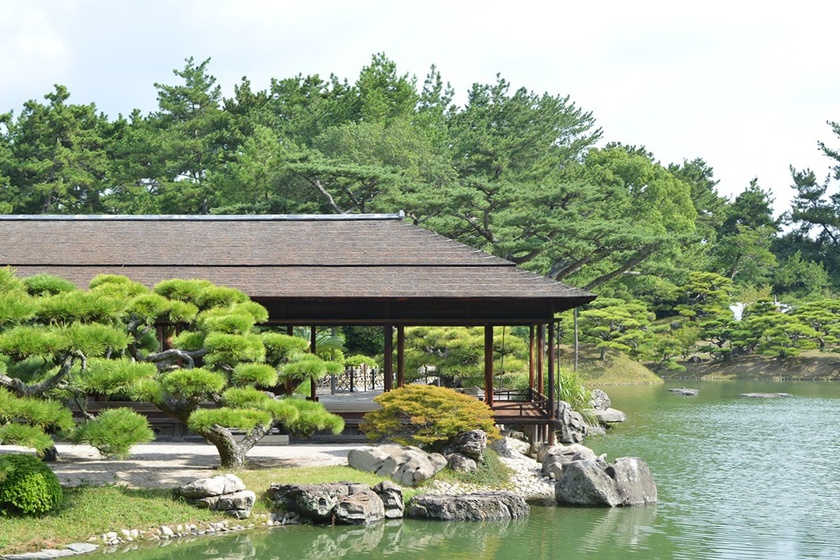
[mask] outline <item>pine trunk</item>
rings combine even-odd
[[[220,457],[221,464],[221,468],[236,469],[244,467],[247,452],[267,433],[270,426],[266,426],[260,425],[247,432],[246,436],[239,442],[236,441],[230,429],[215,424],[209,431],[200,434],[216,447]]]

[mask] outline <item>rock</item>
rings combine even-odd
[[[229,474],[208,478],[200,479],[180,487],[177,491],[179,495],[189,499],[196,499],[233,493],[245,490],[245,485],[236,475]]]
[[[487,445],[487,434],[482,430],[472,430],[460,433],[453,437],[446,446],[443,454],[447,456],[451,454],[460,454],[468,457],[478,463],[483,461]]]
[[[298,515],[316,522],[335,522],[347,524],[368,524],[384,519],[394,519],[403,517],[404,503],[401,488],[392,482],[384,481],[372,489],[368,485],[342,482],[306,485],[288,485],[272,484],[267,491],[268,498],[274,502],[275,506],[286,511],[285,519]]]
[[[160,536],[167,538],[170,538],[174,536],[174,531],[169,527],[165,525],[163,525],[159,528],[159,532]]]
[[[373,491],[379,496],[382,501],[384,506],[386,519],[392,519],[403,518],[405,506],[401,487],[389,481],[383,481],[373,487]]]
[[[381,465],[389,455],[390,449],[396,446],[385,445],[376,447],[356,448],[350,450],[348,454],[348,464],[352,467],[367,472],[376,472]]]
[[[614,480],[624,506],[640,505],[657,502],[657,490],[648,466],[643,460],[637,457],[623,457],[617,459],[612,466],[614,470]]]
[[[470,386],[462,388],[456,389],[457,392],[470,396],[483,398],[484,393],[482,388],[477,386]]]
[[[507,436],[493,442],[488,445],[492,449],[500,456],[505,457],[511,457],[515,454],[524,455],[528,455],[531,447],[530,443],[511,436]]]
[[[267,492],[268,498],[274,502],[275,506],[298,513],[314,521],[321,522],[330,520],[334,510],[339,501],[350,494],[350,485],[346,483],[324,483],[326,484],[296,485],[287,485],[271,484]]]
[[[589,448],[581,444],[564,445],[544,446],[537,452],[537,461],[542,463],[550,456],[563,456],[567,458],[564,462],[570,462],[573,460],[593,460],[597,459],[597,455]]]
[[[591,391],[590,407],[596,410],[606,410],[611,408],[611,401],[606,392],[600,389],[595,389]]]
[[[209,478],[200,479],[187,484],[176,490],[178,494],[188,499],[193,504],[199,507],[208,508],[215,511],[223,511],[239,519],[245,519],[249,517],[255,500],[255,493],[245,490],[245,485],[236,475],[228,474]]]
[[[529,506],[522,497],[511,493],[502,492],[468,494],[457,496],[433,495],[428,494],[416,496],[410,500],[406,513],[406,517],[436,519],[450,521],[473,521],[494,520],[527,517],[530,511]]]
[[[499,431],[504,437],[509,438],[523,442],[528,443],[530,441],[524,432],[516,430],[507,429],[503,429]]]
[[[214,508],[213,509],[217,511],[224,511],[232,515],[238,519],[245,519],[249,518],[252,509],[255,502],[256,497],[254,492],[247,490],[219,496]]]
[[[408,486],[416,486],[433,476],[447,465],[447,460],[443,455],[436,453],[430,454],[416,447],[393,445],[382,445],[377,447],[359,448],[350,451],[348,455],[348,462],[351,467],[391,478],[401,485]]]
[[[99,548],[98,545],[87,543],[73,543],[66,546],[66,548],[76,554],[84,554],[92,552]]]
[[[556,404],[557,435],[559,440],[563,443],[579,443],[583,441],[587,432],[587,425],[580,413],[573,411],[568,403],[564,401],[558,401]]]
[[[656,488],[650,470],[640,458],[626,457],[617,459],[612,465],[601,461],[573,461],[564,466],[555,486],[555,497],[558,503],[585,506],[607,506],[611,507],[637,505],[656,502],[657,496]]]
[[[787,398],[793,396],[788,393],[767,393],[760,392],[756,393],[743,393],[738,396],[752,398]]]
[[[477,469],[477,465],[474,460],[459,453],[454,453],[447,456],[448,465],[451,470],[457,472],[466,472],[464,473],[475,472]]]
[[[542,457],[541,466],[541,470],[544,475],[558,481],[563,470],[563,466],[574,461],[597,461],[599,459],[592,450],[585,446],[578,444],[573,444],[569,446],[559,445],[548,447],[544,447],[538,454],[538,459]]]
[[[382,500],[379,495],[370,489],[368,489],[351,494],[343,498],[335,505],[334,518],[336,522],[344,524],[368,524],[385,519],[385,508]]]
[[[607,431],[605,425],[606,424],[598,423],[594,425],[587,425],[587,437],[592,437],[597,436],[606,435]]]
[[[627,417],[626,414],[619,410],[612,408],[607,408],[605,409],[595,409],[594,414],[598,421],[603,424],[620,423],[626,421]]]
[[[696,396],[700,393],[698,389],[691,389],[682,387],[684,388],[669,388],[668,391],[674,394],[681,396]]]

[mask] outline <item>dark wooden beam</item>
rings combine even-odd
[[[397,325],[397,387],[403,387],[405,384],[405,327],[402,325]]]
[[[533,392],[535,385],[535,361],[536,357],[535,352],[535,326],[530,324],[529,331],[529,389]]]
[[[384,366],[383,370],[384,378],[384,391],[389,392],[393,387],[393,329],[391,324],[387,324],[383,326],[384,334]]]
[[[537,346],[536,350],[537,354],[536,366],[537,380],[537,390],[542,394],[544,394],[544,368],[545,346],[545,324],[539,324],[537,331]]]
[[[317,335],[316,328],[314,325],[310,327],[310,347],[312,355],[317,355]],[[317,384],[314,378],[310,380],[310,399],[313,401],[317,401]]]
[[[555,330],[553,322],[548,325],[548,413],[548,445],[552,446],[556,444],[556,438],[554,421],[556,416],[555,409],[555,347]]]
[[[494,387],[493,379],[494,375],[493,362],[493,325],[485,325],[484,348],[485,371],[484,378],[485,376],[484,385],[485,403],[492,408],[494,399],[493,397]]]

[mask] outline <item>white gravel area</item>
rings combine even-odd
[[[555,483],[547,477],[542,475],[541,464],[534,459],[526,455],[529,444],[510,438],[504,438],[503,440],[493,445],[501,461],[513,471],[510,491],[514,492],[529,500],[540,499],[553,499]],[[458,483],[452,484],[434,479],[428,487],[429,493],[453,495],[471,492],[479,492],[487,489],[477,485]]]
[[[86,445],[56,444],[60,460],[49,465],[58,477],[62,486],[121,484],[129,487],[156,488],[173,488],[201,478],[212,476],[214,470],[219,468],[220,463],[217,449],[211,444],[186,442],[172,443],[167,442],[133,446],[131,456],[123,460],[102,459],[95,448]],[[291,445],[257,445],[248,453],[247,459],[250,464],[268,468],[277,467],[347,465],[347,453],[354,448],[367,446],[359,444],[295,444]],[[12,446],[0,446],[0,453],[19,452],[34,453],[31,449]]]
[[[173,443],[165,442],[133,446],[131,455],[124,460],[102,459],[96,449],[87,445],[57,444],[59,460],[49,464],[63,486],[118,484],[136,488],[171,488],[213,475],[219,467],[219,458],[216,448],[210,444],[187,442]],[[346,465],[350,449],[368,447],[368,444],[292,444],[288,445],[257,445],[246,456],[251,465],[268,468],[280,467]],[[554,483],[542,475],[540,464],[526,455],[528,445],[506,437],[502,442],[494,444],[501,461],[514,471],[510,490],[528,499],[551,498],[554,494]],[[459,483],[452,484],[434,480],[423,489],[432,493],[455,494],[488,490],[479,486]],[[0,453],[21,452],[32,453],[31,449],[12,446],[0,446]]]

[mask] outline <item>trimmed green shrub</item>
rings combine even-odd
[[[192,413],[188,420],[188,427],[191,431],[201,434],[211,431],[215,425],[233,429],[250,430],[259,425],[269,426],[273,420],[270,412],[259,410],[222,407],[215,409],[199,409]]]
[[[103,411],[94,419],[81,424],[73,433],[70,439],[76,443],[84,443],[95,447],[105,458],[123,458],[129,456],[132,445],[150,442],[154,439],[155,434],[149,427],[145,417],[128,408],[116,408]]]
[[[277,401],[286,406],[290,405],[297,410],[297,415],[290,415],[282,424],[291,435],[308,437],[317,431],[329,430],[334,435],[340,434],[344,428],[344,421],[342,417],[327,411],[321,403],[297,398],[288,398]]]
[[[423,385],[409,385],[377,396],[373,400],[381,405],[381,409],[366,414],[360,429],[372,440],[386,439],[405,445],[417,446],[432,450],[441,445],[459,433],[476,429],[485,430],[490,440],[500,438],[500,434],[495,424],[492,410],[482,401],[447,388]]]
[[[77,290],[76,286],[71,282],[65,279],[53,275],[42,273],[23,279],[27,292],[31,295],[52,295]]]
[[[58,478],[42,461],[31,455],[8,454],[0,456],[0,516],[35,515],[41,515],[55,510],[63,504],[63,493]]]

